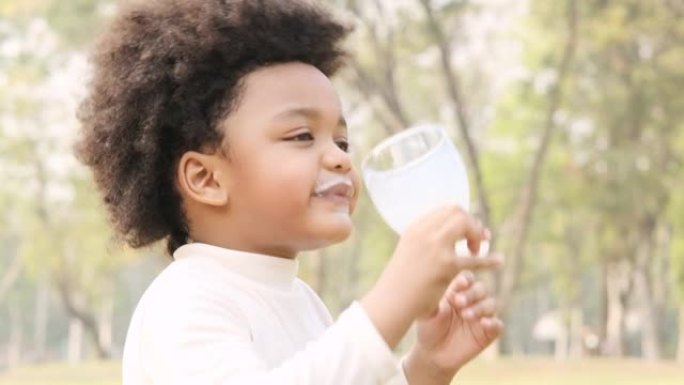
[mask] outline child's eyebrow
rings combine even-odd
[[[304,107],[297,107],[295,108],[290,108],[276,114],[273,119],[276,120],[295,117],[303,117],[312,120],[320,120],[323,114],[318,110],[314,108]],[[347,128],[347,123],[344,117],[341,115],[338,121],[338,126],[345,129]]]

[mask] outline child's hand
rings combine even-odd
[[[406,373],[410,383],[449,383],[457,371],[494,341],[502,331],[503,323],[496,315],[496,303],[482,283],[476,280],[472,272],[464,270],[452,282],[442,298],[438,307],[433,314],[417,321],[417,342],[407,357],[405,364]]]
[[[416,318],[428,316],[435,310],[449,284],[460,271],[497,267],[501,262],[495,258],[484,258],[456,255],[455,246],[457,241],[465,238],[472,253],[477,255],[481,241],[489,239],[489,232],[483,228],[480,222],[456,206],[449,206],[434,211],[422,217],[406,229],[399,242],[392,258],[377,283],[362,301],[362,305],[389,346],[393,348],[399,341]]]

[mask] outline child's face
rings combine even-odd
[[[360,182],[347,151],[347,128],[343,118],[339,99],[329,79],[315,67],[301,63],[287,63],[260,69],[244,77],[244,88],[237,107],[221,125],[225,133],[225,144],[228,155],[224,165],[228,183],[229,200],[227,214],[233,233],[230,237],[244,243],[241,248],[274,255],[293,257],[298,251],[322,247],[346,239],[352,230],[351,214],[358,196]]]

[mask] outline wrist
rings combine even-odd
[[[416,316],[409,309],[402,300],[402,295],[391,290],[391,286],[386,286],[379,282],[361,299],[360,303],[380,334],[391,349],[395,348],[409,329]]]
[[[404,358],[403,367],[405,374],[409,384],[442,385],[449,385],[460,368],[445,369],[438,366],[430,359],[430,354],[419,347],[414,345]]]

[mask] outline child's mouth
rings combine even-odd
[[[314,196],[327,199],[341,202],[348,203],[351,197],[352,193],[352,188],[344,184],[338,184],[323,191],[315,193]]]
[[[342,177],[344,178],[336,178],[326,183],[318,185],[315,190],[313,196],[317,198],[321,198],[338,204],[349,205],[354,192],[353,186],[350,179]]]

